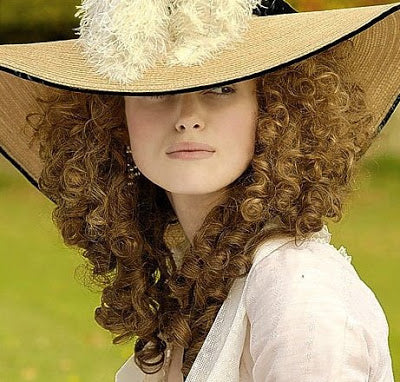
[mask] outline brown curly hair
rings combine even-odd
[[[324,217],[341,220],[343,200],[351,190],[356,162],[368,148],[377,132],[370,129],[373,117],[367,106],[365,92],[349,72],[347,62],[353,51],[353,41],[347,40],[318,54],[284,68],[258,77],[257,82],[258,115],[254,156],[246,171],[222,192],[221,202],[209,212],[190,246],[164,190],[143,176],[136,179],[132,188],[127,185],[125,147],[129,142],[123,96],[53,90],[49,96],[37,99],[46,106],[37,123],[30,122],[31,113],[27,119],[35,130],[34,137],[40,144],[40,156],[44,165],[39,181],[40,190],[56,203],[52,218],[67,245],[82,248],[90,284],[100,286],[102,304],[94,311],[97,323],[112,333],[114,345],[134,340],[135,363],[146,373],[155,373],[163,366],[166,343],[159,335],[184,347],[183,376],[187,375],[222,304],[235,279],[248,275],[256,248],[267,239],[281,235],[290,235],[303,240],[308,235],[321,229]],[[180,269],[175,265],[168,232],[181,232],[175,244],[182,250],[183,262]]]

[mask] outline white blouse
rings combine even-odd
[[[374,382],[393,382],[394,378],[388,342],[388,325],[385,314],[374,293],[358,276],[344,247],[337,249],[330,243],[331,235],[325,225],[320,232],[315,233],[299,246],[295,245],[294,238],[289,237],[269,240],[261,245],[256,251],[251,269],[246,277],[235,280],[227,298],[221,307],[187,377],[186,382]],[[136,382],[154,381],[183,382],[181,371],[183,349],[175,349],[171,358],[166,360],[164,370],[152,375],[146,375],[135,364],[132,355],[117,372],[115,382]]]

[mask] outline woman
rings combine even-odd
[[[116,381],[301,381],[312,380],[393,381],[386,316],[372,291],[359,278],[344,248],[333,248],[324,218],[341,219],[343,206],[360,159],[394,110],[400,75],[394,49],[399,33],[392,25],[399,17],[399,4],[353,9],[354,16],[342,9],[340,24],[333,10],[322,13],[320,24],[318,12],[299,14],[285,2],[267,2],[253,10],[252,31],[239,51],[232,50],[216,64],[206,60],[221,49],[223,37],[234,36],[245,17],[242,8],[199,1],[196,8],[166,1],[158,6],[139,1],[143,24],[153,29],[144,38],[138,25],[132,27],[133,4],[120,2],[120,9],[101,9],[87,0],[82,9],[81,39],[93,66],[109,80],[107,85],[97,75],[83,80],[75,71],[75,78],[54,81],[14,66],[17,49],[3,48],[2,94],[17,85],[37,100],[42,109],[26,115],[43,166],[35,173],[39,190],[56,203],[53,218],[66,244],[82,248],[91,266],[92,280],[103,287],[101,307],[96,310],[95,321],[115,335],[114,344],[135,339],[134,353],[117,373]],[[284,29],[275,32],[274,54],[267,63],[256,41],[254,52],[248,42],[257,40],[258,16],[268,16]],[[384,50],[391,70],[391,76],[381,70],[373,81],[387,85],[386,98],[371,89],[372,76],[362,77],[381,57]],[[100,9],[119,27],[115,35],[133,36],[122,57],[102,22]],[[359,55],[384,29],[391,38],[392,50],[375,47],[369,61]],[[18,150],[7,148],[2,153],[32,175],[36,169],[18,157]],[[172,52],[169,63],[181,62],[176,70],[167,65],[154,72],[154,56]],[[297,28],[307,34],[311,45],[294,40],[282,46],[278,38],[292,35]],[[256,52],[253,69],[241,62],[229,65],[228,57],[244,58]],[[221,25],[226,27],[207,41],[199,31]],[[147,23],[165,17],[175,29]],[[200,6],[207,6],[214,18],[211,23]],[[188,15],[203,17],[185,25]],[[293,52],[293,62],[288,61],[284,51]],[[206,72],[195,72],[199,61]],[[163,39],[167,29],[174,38]],[[255,70],[258,62],[263,64],[262,70]],[[240,5],[256,7],[243,0]],[[198,81],[208,72],[201,86]],[[10,123],[3,122],[3,133]]]

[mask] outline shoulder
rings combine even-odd
[[[248,276],[248,284],[256,284],[261,281],[264,284],[280,282],[284,283],[289,287],[294,285],[293,282],[300,279],[304,284],[322,281],[329,283],[345,276],[359,277],[351,263],[352,257],[348,255],[346,249],[342,246],[338,249],[330,243],[331,235],[325,225],[322,230],[312,235],[304,241],[295,243],[294,238],[275,248],[271,251],[268,244],[261,246],[254,261]]]
[[[254,319],[267,308],[270,315],[295,320],[301,317],[306,309],[313,314],[332,314],[332,311],[340,311],[357,321],[371,327],[375,331],[387,334],[388,324],[383,310],[373,291],[364,283],[351,263],[351,258],[344,247],[337,248],[330,243],[330,235],[327,230],[296,245],[294,239],[263,257],[262,249],[258,260],[249,273],[244,287],[244,302],[249,319]],[[290,311],[292,315],[286,315]]]
[[[361,280],[350,262],[350,258],[343,247],[338,250],[326,240],[307,240],[300,245],[296,245],[293,240],[271,251],[260,248],[257,261],[250,271],[246,280],[243,298],[245,309],[250,325],[250,350],[255,364],[253,372],[254,380],[264,380],[266,370],[276,377],[283,375],[294,381],[300,372],[311,373],[316,380],[324,380],[333,374],[341,380],[357,374],[363,381],[372,373],[383,374],[382,364],[390,376],[391,363],[388,341],[388,324],[384,312],[372,290]],[[303,349],[296,352],[292,349]],[[292,367],[287,369],[289,362]]]
[[[327,242],[308,240],[296,245],[293,240],[278,248],[267,256],[263,257],[261,251],[259,260],[252,268],[246,283],[245,291],[248,302],[252,300],[261,290],[272,297],[279,293],[280,300],[286,303],[294,302],[299,303],[326,300],[324,301],[341,300],[346,299],[346,286],[351,278],[358,277],[343,250],[340,251]]]
[[[331,239],[331,235],[325,224],[320,231],[312,234],[306,239],[301,242],[295,243],[294,237],[289,237],[285,239],[273,239],[266,242],[260,246],[255,255],[252,268],[257,270],[266,266],[270,266],[274,263],[279,262],[282,267],[284,266],[288,267],[298,265],[299,262],[317,262],[317,264],[323,265],[330,261],[341,263],[345,262],[346,264],[351,262],[351,256],[348,255],[346,249],[342,246],[338,249],[330,243]]]

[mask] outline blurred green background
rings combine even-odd
[[[62,382],[113,381],[115,373],[131,353],[131,345],[112,345],[110,334],[96,324],[93,317],[100,300],[100,293],[92,292],[82,285],[78,266],[84,263],[78,252],[65,247],[51,220],[52,203],[39,193],[11,164],[1,157],[0,162],[0,300],[0,381],[58,381]],[[355,190],[347,205],[341,222],[328,224],[335,247],[345,246],[360,277],[373,291],[384,309],[389,323],[389,344],[392,356],[395,379],[400,379],[400,307],[398,301],[400,261],[399,245],[400,221],[400,113],[397,109],[379,137],[363,159]],[[79,1],[19,0],[0,0],[0,43],[18,43],[77,38],[72,29],[78,26],[78,20],[73,17]],[[290,4],[300,11],[383,4],[396,1],[353,0],[349,1],[291,0]]]

